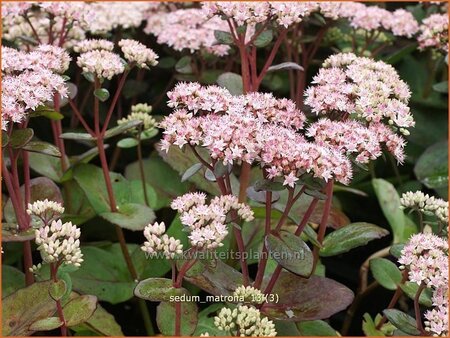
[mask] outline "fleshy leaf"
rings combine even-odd
[[[63,322],[57,317],[50,317],[48,318],[42,319],[34,322],[30,325],[29,329],[32,331],[48,331],[53,330],[62,326]]]
[[[410,335],[416,336],[420,335],[420,331],[416,327],[416,322],[414,318],[399,310],[395,309],[387,309],[383,311],[389,321],[396,327],[402,331]]]
[[[287,270],[298,275],[306,277],[311,274],[313,266],[313,257],[311,251],[306,243],[299,237],[287,231],[281,231],[278,237],[270,233],[266,238],[266,245],[272,258]]]
[[[63,308],[64,317],[66,321],[68,327],[78,325],[87,321],[93,314],[96,309],[97,305],[97,297],[90,295],[84,295],[75,298],[68,302]]]
[[[274,303],[267,303],[262,306],[261,311],[268,316],[275,319],[290,321],[303,321],[323,319],[328,318],[334,314],[343,310],[349,306],[353,300],[354,296],[352,291],[345,286],[329,278],[313,275],[309,278],[303,278],[288,272],[282,271],[271,294],[278,295],[278,302]],[[267,284],[268,280],[266,277],[263,285],[263,289]]]
[[[374,277],[381,285],[387,289],[392,290],[396,290],[402,279],[402,275],[400,270],[394,263],[387,259],[383,258],[374,258],[369,261],[371,271]]]
[[[362,222],[358,222],[356,223],[352,223],[336,230],[326,236],[322,244],[323,245],[320,251],[320,255],[324,257],[332,256],[347,252],[354,248],[365,245],[372,240],[381,238],[389,234],[387,230],[373,224]]]
[[[101,213],[100,216],[111,223],[119,226],[122,228],[134,231],[140,231],[144,229],[147,224],[152,223],[156,217],[152,209],[144,205],[133,203],[126,203],[118,206],[118,212],[109,212]]]
[[[50,282],[37,282],[25,288],[19,290],[6,297],[2,301],[2,307],[3,311],[2,316],[2,336],[29,336],[34,332],[28,328],[32,323],[50,316],[55,312],[55,303],[48,293],[48,289]]]
[[[138,297],[146,300],[153,301],[166,302],[170,301],[170,297],[176,296],[180,296],[184,294],[188,294],[187,290],[183,288],[174,288],[172,280],[165,278],[150,278],[140,281],[134,290],[134,294]]]

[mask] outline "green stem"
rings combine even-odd
[[[142,147],[142,145],[140,135],[140,131],[139,131],[137,139],[138,140],[137,149],[138,163],[140,174],[143,189],[144,195],[144,199],[147,206],[150,206],[147,194],[147,189],[146,185],[145,172],[143,164]]]

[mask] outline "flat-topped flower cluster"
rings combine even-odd
[[[214,324],[218,329],[227,333],[231,333],[231,335],[244,337],[248,336],[261,337],[269,337],[276,336],[275,324],[266,317],[262,317],[260,311],[254,307],[245,305],[240,305],[232,310],[228,308],[223,308],[214,319]]]
[[[136,40],[127,39],[123,39],[118,42],[118,45],[121,49],[126,61],[124,61],[118,53],[113,52],[114,45],[110,41],[98,39],[85,40],[76,45],[74,49],[81,53],[77,59],[77,65],[82,68],[84,72],[93,74],[100,79],[110,79],[116,75],[123,73],[127,66],[137,66],[141,68],[147,68],[150,66],[155,66],[158,62],[157,60],[158,56],[154,51]]]
[[[225,31],[229,30],[227,22],[217,17],[209,19],[205,18],[205,13],[202,9],[194,8],[189,9],[181,9],[170,12],[159,12],[156,14],[151,13],[147,19],[147,24],[144,30],[147,34],[156,35],[158,44],[165,44],[177,51],[188,50],[192,53],[196,51],[202,50],[218,56],[222,56],[227,55],[230,50],[229,45],[218,44],[214,34],[214,30]]]
[[[348,157],[360,163],[366,163],[381,156],[383,147],[392,153],[399,162],[403,162],[405,141],[396,131],[408,134],[407,128],[415,125],[408,106],[409,89],[391,66],[352,54],[337,54],[324,61],[324,66],[314,78],[313,84],[306,92],[306,104],[311,105],[312,111],[328,117],[310,125],[304,130],[306,117],[291,100],[275,98],[272,94],[255,93],[233,96],[228,90],[215,86],[204,87],[197,83],[180,83],[169,94],[168,106],[174,108],[174,112],[163,120],[160,126],[165,129],[161,148],[167,151],[173,144],[183,149],[184,145],[205,147],[213,160],[221,160],[224,164],[243,163],[258,163],[265,168],[269,179],[284,178],[284,184],[292,187],[302,174],[312,172],[314,176],[326,180],[333,178],[346,185],[352,177],[352,167]]]
[[[69,65],[70,59],[69,55],[61,48],[48,45],[42,45],[30,52],[19,51],[8,47],[2,47],[2,129],[6,130],[9,123],[22,123],[27,117],[29,112],[46,103],[53,100],[54,95],[67,96],[67,89],[64,78],[60,75],[66,71]]]
[[[248,163],[259,163],[268,168],[269,178],[284,177],[286,185],[293,185],[297,176],[301,173],[313,171],[316,176],[326,179],[333,177],[346,184],[351,176],[351,164],[340,152],[330,147],[323,147],[309,142],[296,131],[304,126],[305,116],[291,100],[275,98],[272,94],[251,93],[246,95],[232,96],[226,89],[215,86],[203,87],[196,83],[180,83],[169,94],[169,106],[176,108],[174,113],[164,119],[160,126],[165,129],[161,147],[167,151],[172,144],[181,147],[187,144],[193,147],[202,146],[208,149],[213,159],[221,160],[226,164],[247,162]]]
[[[448,212],[449,206],[448,201],[438,198],[431,196],[420,191],[413,192],[409,191],[401,195],[401,203],[403,208],[416,210],[422,213],[429,215],[431,214],[436,216],[438,220],[448,225]]]

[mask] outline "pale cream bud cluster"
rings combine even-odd
[[[426,214],[434,214],[441,222],[448,223],[448,210],[449,206],[447,201],[431,196],[420,191],[412,192],[410,191],[403,194],[400,201],[403,208],[410,208]]]
[[[138,104],[131,107],[131,112],[128,116],[117,121],[118,125],[126,123],[130,121],[142,121],[142,131],[149,130],[155,128],[157,124],[156,120],[150,115],[152,108],[149,104]]]
[[[95,49],[81,54],[80,55],[77,60],[77,65],[85,72],[94,74],[97,78],[104,79],[110,79],[114,76],[123,73],[125,69],[122,60],[119,55],[107,50],[99,50]]]
[[[264,295],[260,290],[255,288],[251,286],[245,286],[241,285],[234,291],[233,296],[240,299],[243,298],[245,303],[262,304],[264,301]]]
[[[150,255],[150,257],[156,256],[161,252],[167,259],[172,259],[179,255],[183,254],[183,246],[180,241],[175,239],[174,237],[170,237],[165,233],[166,227],[164,222],[159,223],[155,222],[154,224],[150,224],[145,227],[144,231],[144,235],[147,240],[141,248],[142,250]]]
[[[234,336],[239,336],[244,337],[248,336],[263,337],[269,337],[276,336],[277,332],[276,332],[274,323],[266,317],[261,317],[260,311],[254,307],[241,305],[232,310],[228,308],[223,308],[214,319],[214,324],[219,330],[227,332]]]
[[[77,226],[72,224],[71,222],[64,223],[60,220],[53,220],[51,224],[40,228],[35,231],[35,241],[38,246],[38,249],[44,262],[49,263],[63,263],[69,265],[73,265],[77,267],[83,262],[79,238],[81,233]]]
[[[33,203],[29,203],[26,211],[28,215],[39,217],[43,221],[45,225],[51,220],[59,216],[64,213],[64,207],[58,202],[54,201],[50,201],[47,199],[43,200],[38,200]]]
[[[158,56],[153,50],[147,47],[141,43],[135,40],[127,39],[121,39],[118,44],[121,48],[125,58],[128,62],[132,63],[136,63],[139,67],[143,68],[147,68],[150,66],[154,66],[158,64],[157,60]]]

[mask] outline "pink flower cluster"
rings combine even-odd
[[[192,8],[190,9],[181,9],[171,12],[165,12],[151,13],[147,19],[147,25],[144,31],[148,34],[156,35],[158,44],[166,44],[177,51],[188,50],[192,53],[201,50],[220,56],[227,55],[230,49],[228,45],[217,44],[217,41],[214,35],[215,30],[225,31],[229,30],[228,24],[223,20],[217,17],[207,18],[203,10]]]
[[[55,46],[47,45],[38,45],[36,49],[28,53],[23,52],[12,48],[6,47],[2,47],[2,72],[7,73],[14,73],[26,70],[39,69],[48,69],[56,73],[62,74],[68,69],[71,59],[68,53],[63,49]]]
[[[420,27],[420,35],[418,36],[419,48],[423,49],[428,48],[435,48],[443,52],[448,53],[448,29],[449,19],[447,13],[443,14],[433,14],[428,17],[424,19]]]
[[[313,138],[317,144],[324,144],[332,146],[347,155],[356,154],[355,160],[360,163],[366,163],[379,157],[382,153],[381,145],[375,132],[361,123],[353,120],[341,121],[332,121],[328,119],[320,119],[319,121],[310,125],[307,130],[306,135]]]
[[[209,16],[215,15],[220,16],[224,15],[226,17],[234,20],[238,26],[247,25],[253,25],[264,22],[268,20],[273,20],[281,26],[286,28],[302,21],[313,12],[320,13],[327,18],[336,19],[340,17],[342,9],[346,4],[337,2],[275,2],[263,2],[205,2],[202,7]]]
[[[131,1],[127,2],[109,1],[97,1],[89,4],[89,10],[95,13],[95,20],[93,20],[87,28],[88,31],[96,35],[103,35],[117,28],[127,29],[134,28],[138,28],[150,13],[158,9],[162,6],[162,2],[157,2]]]
[[[59,48],[50,46],[39,46],[35,51],[28,53],[19,51],[6,47],[2,47],[2,129],[6,130],[9,122],[20,123],[24,121],[29,111],[33,110],[51,100],[56,93],[62,96],[67,96],[67,89],[65,85],[64,80],[58,73],[62,73],[67,69],[70,58],[67,53]]]
[[[352,2],[342,6],[343,11],[341,13],[342,16],[349,20],[350,26],[356,29],[361,29],[369,31],[378,30],[386,30],[390,31],[397,36],[405,36],[410,38],[417,32],[419,27],[417,22],[411,13],[403,9],[399,9],[393,12],[384,9],[377,6],[368,6],[362,3],[356,2]]]
[[[401,162],[403,158],[404,139],[392,131],[398,129],[402,134],[409,135],[407,128],[413,127],[415,122],[408,106],[410,92],[406,83],[402,81],[393,67],[381,61],[375,61],[371,59],[343,53],[334,55],[325,60],[319,72],[313,79],[313,85],[305,91],[306,98],[305,103],[311,107],[314,113],[332,116],[338,113],[345,121],[350,115],[367,122],[370,129],[377,134],[379,143],[385,143],[387,147],[397,158]]]
[[[213,249],[223,245],[222,241],[228,233],[227,226],[227,215],[233,211],[237,214],[233,217],[238,217],[248,222],[253,220],[253,212],[250,207],[243,203],[239,203],[237,197],[230,195],[226,195],[215,197],[206,205],[206,195],[202,193],[188,193],[173,200],[171,207],[181,213],[180,218],[181,222],[189,229],[189,239],[192,246],[203,249]]]
[[[348,184],[352,176],[352,169],[350,161],[340,151],[326,145],[308,142],[299,134],[290,128],[285,128],[271,124],[268,124],[259,129],[256,137],[260,155],[259,156],[261,164],[266,167],[268,178],[284,177],[283,184],[293,188],[299,176],[305,173],[311,173],[316,177],[323,179],[326,181],[333,178],[344,184]]]
[[[31,39],[36,39],[35,32],[41,44],[58,44],[62,38],[64,48],[71,48],[75,42],[85,39],[85,31],[89,25],[93,23],[95,14],[90,8],[89,4],[81,2],[9,2],[2,4],[2,17],[3,29],[2,36],[4,39],[18,43],[21,47],[25,45],[30,46],[26,41],[18,37],[27,37]],[[49,40],[49,32],[51,26],[53,34],[53,39]],[[61,33],[66,36],[62,37]],[[70,28],[67,32],[68,26]]]
[[[306,141],[297,131],[302,128],[305,120],[304,114],[296,108],[292,101],[285,99],[277,99],[270,94],[252,93],[233,97],[226,89],[215,86],[203,87],[196,83],[180,83],[169,94],[169,107],[176,108],[174,112],[163,120],[160,126],[165,129],[161,148],[167,151],[172,144],[181,148],[185,145],[200,146],[207,148],[212,158],[228,163],[259,163],[267,169],[270,178],[283,177],[285,185],[293,186],[298,177],[306,172],[312,172],[315,176],[327,180],[333,177],[343,183],[348,183],[352,174],[350,162],[341,152],[331,147]]]
[[[367,6],[359,2],[353,2],[349,1],[343,2],[277,2],[207,2],[203,4],[203,8],[208,15],[224,16],[234,20],[238,26],[247,25],[253,25],[264,22],[268,20],[273,20],[280,25],[286,28],[302,21],[314,12],[322,14],[326,18],[334,20],[341,18],[347,19],[352,27],[359,29],[370,30],[378,30],[383,29],[391,31],[395,36],[405,36],[411,38],[418,30],[418,24],[411,13],[405,10],[401,9],[391,12],[380,7],[376,6]]]
[[[433,234],[424,234],[420,233],[412,236],[403,249],[398,263],[402,264],[401,268],[407,268],[409,271],[409,280],[418,284],[423,284],[432,289],[433,293],[432,301],[435,308],[425,313],[425,329],[435,336],[447,336],[448,332],[448,253],[448,241]]]

